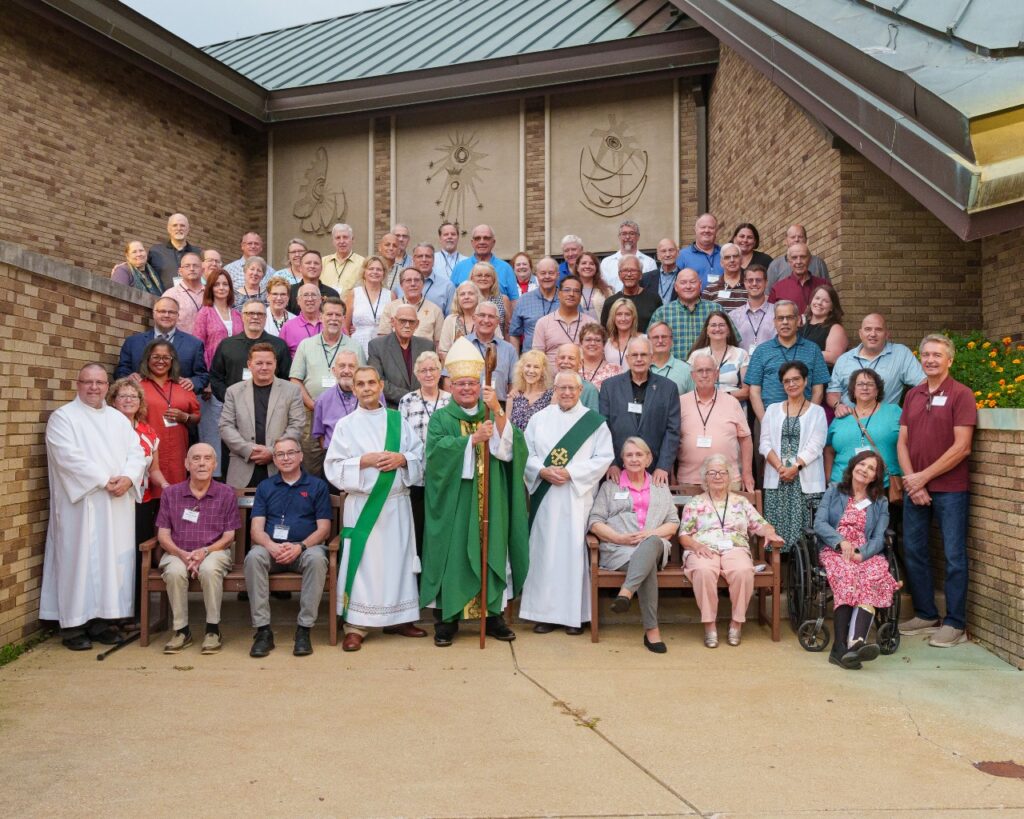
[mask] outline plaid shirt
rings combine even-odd
[[[663,321],[670,327],[672,335],[672,355],[681,360],[686,361],[690,351],[699,336],[705,321],[710,313],[717,311],[722,312],[721,307],[716,303],[700,299],[691,311],[681,301],[676,300],[658,308],[652,316],[650,325]]]
[[[534,329],[538,320],[558,309],[558,303],[557,293],[553,295],[550,301],[543,296],[539,288],[528,292],[521,297],[515,304],[508,335],[522,337],[523,341],[520,348],[523,352],[532,349],[532,341]]]
[[[241,526],[236,494],[230,486],[216,481],[212,481],[206,493],[201,499],[196,499],[189,486],[189,480],[166,487],[163,491],[156,521],[157,529],[169,529],[174,544],[184,551],[190,552],[210,545],[228,531],[235,531]],[[186,510],[198,511],[198,519],[194,522],[185,519],[184,514]]]

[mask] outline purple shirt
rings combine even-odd
[[[322,323],[318,320],[314,323],[308,322],[301,314],[287,321],[282,327],[278,337],[286,343],[293,358],[299,343],[303,340],[317,335],[322,332]]]
[[[343,418],[354,411],[358,406],[358,399],[352,393],[343,393],[340,387],[325,390],[314,402],[314,406],[311,433],[313,437],[323,437],[323,450],[329,449],[335,426]]]
[[[169,529],[174,543],[184,551],[191,552],[210,545],[228,531],[236,531],[241,525],[236,493],[230,486],[216,481],[212,481],[206,493],[200,500],[195,498],[187,480],[169,486],[163,490],[156,522],[157,529]],[[185,512],[193,510],[198,512],[198,519],[193,522],[184,518]]]

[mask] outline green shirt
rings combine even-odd
[[[717,303],[701,299],[694,305],[692,310],[687,308],[682,301],[676,300],[660,307],[654,312],[649,326],[659,322],[664,322],[670,327],[672,335],[672,353],[676,358],[685,361],[698,338],[708,315],[713,312],[723,312]]]
[[[365,365],[366,361],[360,344],[348,336],[342,335],[337,345],[325,345],[321,333],[301,341],[296,350],[288,377],[301,380],[307,391],[314,401],[326,390],[334,386],[336,381],[331,371],[331,367],[338,353],[343,350],[356,353],[359,366]]]
[[[650,367],[651,372],[669,379],[676,384],[680,395],[691,392],[696,389],[691,374],[691,368],[688,363],[671,355],[665,365],[661,366],[652,363]]]

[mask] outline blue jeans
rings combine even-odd
[[[933,517],[937,520],[943,541],[945,558],[945,588],[947,614],[942,623],[958,629],[965,629],[968,580],[968,566],[966,544],[968,518],[969,492],[933,492],[931,505],[917,506],[905,495],[903,506],[904,559],[916,617],[928,620],[938,620],[929,550],[929,533]]]

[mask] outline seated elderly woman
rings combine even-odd
[[[814,518],[814,531],[826,545],[819,553],[819,563],[825,570],[833,593],[835,640],[828,661],[848,670],[861,668],[862,662],[876,659],[881,651],[877,644],[868,644],[866,640],[876,607],[889,607],[900,584],[891,576],[883,551],[885,532],[889,521],[888,504],[883,488],[885,464],[875,451],[861,451],[850,459],[840,481],[825,492]]]
[[[730,484],[737,479],[729,459],[716,453],[705,460],[701,472],[705,492],[691,499],[684,508],[679,533],[684,552],[684,573],[692,584],[704,627],[704,645],[710,649],[718,646],[717,620],[719,575],[725,575],[728,584],[731,606],[731,618],[727,642],[733,646],[739,645],[747,608],[754,589],[754,566],[749,545],[750,535],[764,536],[768,544],[781,544],[783,540],[743,495],[730,492]]]
[[[666,653],[667,648],[661,638],[657,618],[658,591],[656,571],[666,563],[670,547],[668,539],[676,535],[679,519],[668,486],[653,485],[647,469],[652,462],[651,450],[641,437],[629,437],[624,443],[621,454],[623,468],[618,481],[608,480],[599,489],[589,517],[589,530],[600,542],[600,564],[602,568],[626,572],[626,578],[611,608],[619,614],[628,610],[633,596],[638,595],[643,626],[645,630],[644,645],[653,653]]]

